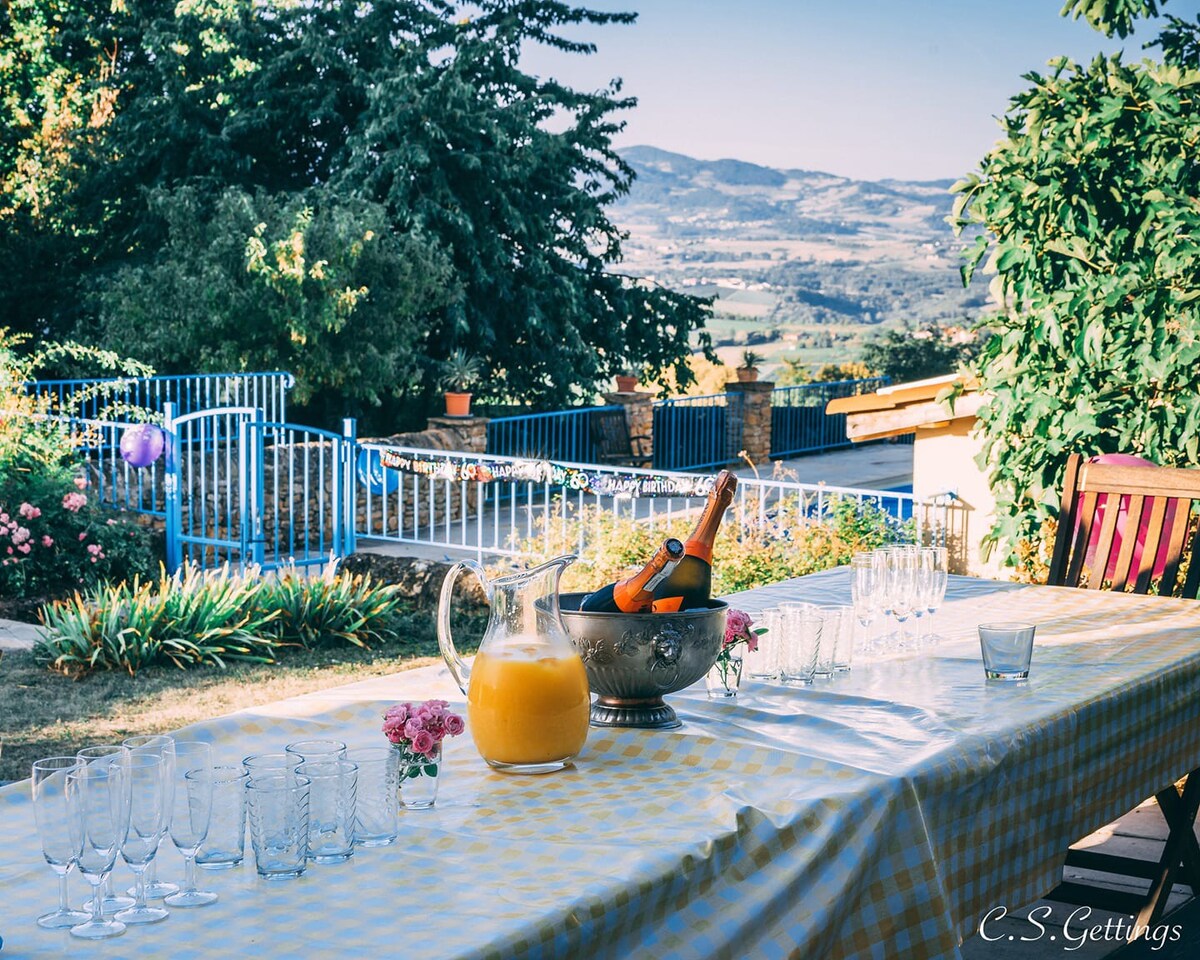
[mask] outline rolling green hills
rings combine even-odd
[[[958,273],[960,242],[945,222],[952,203],[949,180],[922,182],[887,180],[867,183],[816,171],[774,169],[732,159],[705,161],[644,145],[621,151],[638,175],[630,194],[615,206],[615,220],[629,232],[624,268],[681,290],[717,297],[713,334],[727,363],[747,344],[775,359],[784,354],[815,363],[853,358],[863,337],[879,327],[932,322],[955,325],[977,318],[987,303],[985,278],[963,290]]]

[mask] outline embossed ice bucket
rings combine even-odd
[[[584,663],[591,691],[599,697],[591,706],[590,720],[593,725],[647,728],[670,728],[682,725],[674,710],[663,701],[663,696],[681,690],[705,676],[715,662],[725,634],[727,603],[712,599],[707,609],[668,613],[591,613],[578,610],[587,593],[567,593],[560,596],[560,612],[569,636]]]

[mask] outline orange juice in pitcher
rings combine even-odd
[[[589,723],[590,698],[586,671],[563,626],[558,610],[558,581],[563,568],[575,558],[563,556],[524,573],[489,581],[480,567],[469,560],[455,565],[445,577],[439,605],[439,647],[454,678],[468,698],[468,726],[480,755],[495,769],[518,773],[544,773],[563,768],[583,749]],[[449,602],[457,572],[464,568],[473,570],[483,583],[490,607],[489,622],[474,663],[469,665],[457,654],[449,630]]]

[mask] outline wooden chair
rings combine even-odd
[[[1181,569],[1187,568],[1181,596],[1195,600],[1200,586],[1200,558],[1196,558],[1200,529],[1192,530],[1192,505],[1200,500],[1200,470],[1093,463],[1076,454],[1070,456],[1065,473],[1061,508],[1048,578],[1049,585],[1120,591],[1167,596],[1175,595]],[[1066,880],[1046,898],[1131,913],[1142,927],[1159,923],[1178,875],[1200,897],[1200,849],[1192,829],[1200,804],[1200,772],[1194,771],[1186,776],[1182,791],[1172,783],[1155,795],[1169,832],[1158,862],[1072,848],[1067,851],[1065,866],[1096,871],[1150,882],[1145,896]]]
[[[1158,595],[1174,596],[1183,560],[1187,560],[1187,575],[1180,595],[1196,600],[1200,582],[1200,563],[1191,562],[1200,540],[1200,529],[1190,531],[1193,504],[1200,499],[1200,470],[1144,466],[1119,466],[1088,462],[1076,453],[1068,459],[1057,531],[1048,578],[1048,584],[1103,589],[1148,594],[1154,586]]]
[[[590,436],[596,448],[599,462],[603,464],[615,464],[629,466],[650,466],[653,459],[652,454],[645,451],[652,438],[642,435],[630,435],[624,409],[610,410],[600,409],[593,412],[589,419]]]

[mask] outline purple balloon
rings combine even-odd
[[[137,424],[124,429],[120,443],[120,453],[125,462],[136,468],[143,468],[153,463],[162,455],[164,446],[164,436],[162,430],[153,424]]]

